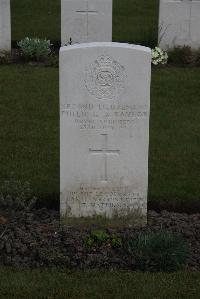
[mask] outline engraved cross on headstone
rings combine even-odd
[[[101,134],[102,137],[103,135],[103,148],[101,149],[93,149],[89,148],[89,152],[92,154],[99,154],[103,155],[104,163],[104,174],[103,181],[107,182],[108,180],[108,167],[107,163],[108,155],[118,155],[120,154],[120,150],[116,150],[110,149],[108,147],[108,134]]]
[[[87,25],[86,29],[87,28],[86,36],[88,39],[89,31],[89,15],[93,14],[97,14],[99,12],[95,10],[89,10],[89,5],[87,0],[87,5],[86,10],[79,10],[75,12],[81,14],[82,14],[86,16],[86,27]]]

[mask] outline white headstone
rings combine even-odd
[[[10,0],[0,0],[0,51],[10,51],[11,49],[11,28],[10,9]]]
[[[191,48],[196,48],[200,47],[200,0],[160,0],[159,28],[159,45],[162,49],[166,50],[170,48],[174,48],[176,46],[183,46],[185,45],[193,47]]]
[[[127,224],[146,223],[147,203],[148,168],[149,120],[150,98],[151,52],[149,48],[132,45],[116,43],[90,43],[85,44],[62,47],[60,51],[60,169],[60,184],[61,198],[60,207],[62,217],[66,220],[72,218],[101,216],[106,218],[117,219],[122,218],[127,220]]]
[[[71,39],[73,44],[75,43],[94,42],[112,42],[112,0],[61,0],[61,35],[62,45],[66,45]]]

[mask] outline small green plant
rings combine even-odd
[[[141,270],[156,271],[175,271],[180,269],[185,264],[188,253],[188,247],[182,235],[168,232],[166,231],[161,231],[159,232],[141,233],[136,240],[130,240],[127,245],[128,253],[135,259],[136,263],[136,267]]]
[[[18,42],[17,44],[19,47],[21,51],[21,55],[26,59],[29,60],[44,61],[48,56],[51,52],[51,48],[50,50],[51,45],[50,41],[46,39],[32,38],[30,38],[26,37],[26,38]]]
[[[0,51],[0,65],[3,64],[10,64],[12,59],[11,60],[11,56],[10,52],[6,51]]]
[[[118,248],[122,246],[122,239],[116,236],[117,235],[112,235],[111,238],[111,244],[113,248]]]
[[[98,245],[100,245],[105,242],[109,239],[109,235],[106,231],[100,230],[95,230],[91,232],[91,236]]]
[[[173,49],[169,50],[168,55],[169,59],[169,63],[171,63],[177,65],[186,65],[193,64],[194,62],[194,54],[191,48],[192,47],[186,46],[182,46],[184,47],[178,46]]]
[[[93,230],[90,235],[86,237],[85,241],[85,245],[87,249],[90,249],[94,247],[99,247],[103,245],[107,245],[114,248],[121,247],[122,245],[122,239],[113,234],[111,235],[106,232],[107,231],[101,230]]]
[[[34,195],[33,197],[32,191],[28,182],[22,182],[11,177],[11,179],[7,180],[4,181],[0,187],[0,207],[5,209],[20,210],[28,210],[32,209],[35,204],[37,199]]]
[[[58,68],[59,66],[59,55],[54,52],[52,52],[48,57],[48,59],[46,65],[49,66]]]
[[[87,236],[84,241],[85,245],[85,247],[88,249],[92,249],[90,248],[94,247],[95,243],[94,239],[90,236]]]

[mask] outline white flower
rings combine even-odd
[[[166,64],[168,59],[168,56],[166,52],[165,52],[161,49],[157,47],[153,48],[155,49],[152,49],[151,53],[152,59],[152,63],[155,65],[162,64]]]

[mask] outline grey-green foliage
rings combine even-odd
[[[18,210],[28,210],[32,209],[36,202],[36,197],[34,196],[30,187],[30,183],[28,182],[22,182],[19,180],[17,180],[12,177],[11,179],[7,180],[4,181],[0,186],[0,207],[5,209]]]
[[[49,40],[45,39],[36,38],[32,38],[26,37],[26,38],[18,42],[17,44],[19,47],[23,56],[27,59],[33,59],[39,61],[44,60],[47,58],[51,51],[50,46],[51,48],[51,44]]]
[[[175,271],[181,269],[185,263],[189,252],[187,243],[183,238],[181,234],[173,233],[165,231],[161,231],[159,232],[155,232],[143,233],[139,234],[138,238],[134,240],[129,240],[127,245],[128,253],[132,255],[133,259],[135,260],[137,269],[149,271]]]

